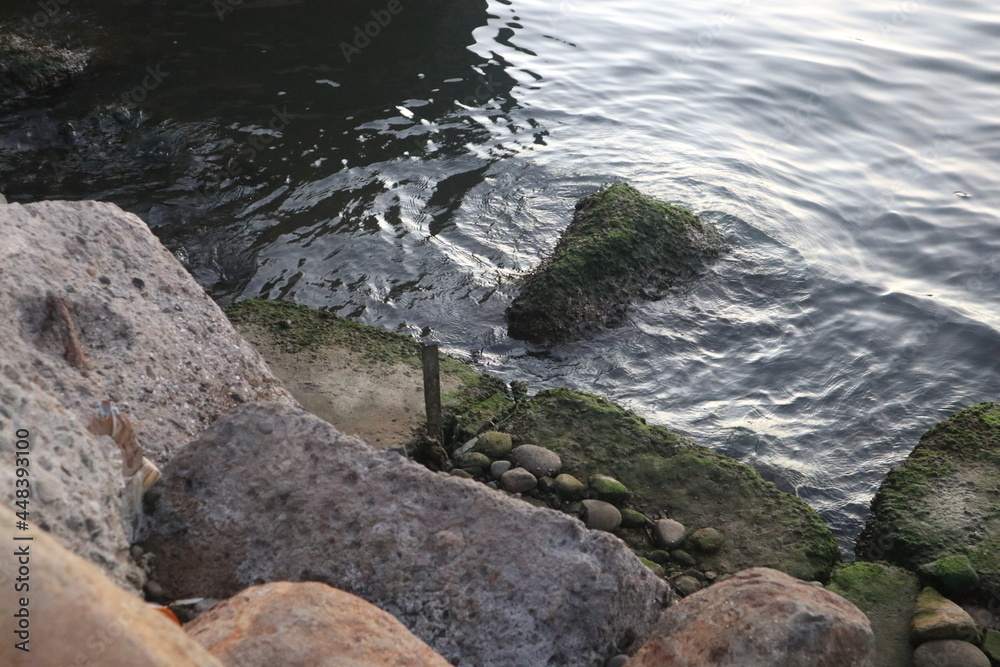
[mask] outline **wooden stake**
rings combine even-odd
[[[436,344],[422,345],[422,360],[425,406],[427,422],[427,435],[432,438],[436,438],[438,442],[443,444],[443,420],[441,404],[439,360],[439,352],[437,343]]]

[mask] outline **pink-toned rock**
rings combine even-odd
[[[186,627],[190,635],[226,666],[239,667],[340,667],[348,664],[354,667],[448,667],[449,663],[406,629],[396,618],[356,596],[320,583],[310,582],[299,583],[277,582],[247,589],[199,616]]]
[[[629,667],[873,667],[874,637],[867,617],[853,605],[838,595],[767,568],[754,568],[740,572],[726,580],[688,597],[666,610],[648,640],[629,663]]]
[[[151,607],[143,600],[120,589],[94,565],[71,553],[45,532],[37,529],[14,533],[16,517],[6,507],[0,507],[0,538],[4,546],[0,559],[0,608],[2,615],[3,640],[0,644],[0,665],[7,667],[221,667],[220,663],[185,633],[179,625]],[[27,590],[15,591],[15,576],[26,577]],[[27,555],[14,557],[14,551],[26,548]],[[16,646],[26,639],[27,653]],[[14,541],[14,536],[34,539]],[[18,571],[21,566],[27,567],[27,574]],[[15,630],[28,633],[19,637]]]

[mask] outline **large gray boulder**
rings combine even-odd
[[[250,404],[222,417],[164,467],[163,492],[152,518],[152,534],[145,546],[157,556],[156,579],[172,598],[197,596],[228,597],[250,585],[275,581],[320,581],[355,594],[389,612],[450,661],[479,667],[521,665],[602,665],[608,657],[644,638],[670,596],[665,585],[614,536],[586,529],[579,520],[508,497],[476,482],[433,473],[391,451],[378,451],[300,409],[272,403]]]
[[[224,314],[142,221],[112,204],[84,201],[0,205],[0,322],[3,362],[47,391],[87,425],[100,400],[111,398],[132,421],[148,458],[162,464],[173,451],[198,435],[219,414],[247,401],[266,400],[293,402],[290,396],[270,372],[259,354],[235,332]],[[66,356],[64,335],[52,305],[51,295],[62,299],[73,322],[85,364]]]
[[[119,450],[110,439],[93,437],[72,413],[51,396],[40,389],[8,360],[0,359],[0,455],[5,463],[0,466],[0,485],[3,507],[17,511],[24,509],[15,505],[16,479],[28,479],[30,496],[27,500],[27,523],[30,529],[19,532],[25,536],[36,536],[42,530],[48,531],[68,549],[99,566],[117,584],[127,589],[138,590],[145,581],[144,573],[131,561],[120,499],[123,483]],[[16,466],[15,452],[28,461],[26,466]],[[25,467],[28,477],[17,477],[17,467]],[[18,441],[27,442],[27,447],[18,447]]]

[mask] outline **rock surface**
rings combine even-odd
[[[952,639],[965,641],[978,642],[978,631],[974,620],[969,613],[931,587],[925,587],[918,595],[911,620],[910,639],[912,644],[917,645],[931,640],[942,639]]]
[[[876,667],[910,667],[913,650],[909,640],[910,622],[919,587],[916,575],[900,567],[875,563],[856,562],[835,567],[828,589],[842,596],[855,605],[869,617],[876,640]]]
[[[45,202],[0,205],[0,310],[6,314],[0,321],[6,364],[56,397],[86,425],[101,399],[111,398],[133,423],[147,457],[159,465],[175,450],[198,435],[215,417],[246,401],[267,400],[292,403],[292,399],[269,371],[260,356],[233,329],[225,315],[140,219],[107,202]],[[88,368],[75,367],[65,359],[64,344],[47,301],[49,293],[63,298],[75,323]]]
[[[143,600],[120,589],[96,567],[68,551],[43,530],[19,532],[18,536],[31,535],[34,539],[29,542],[13,542],[15,517],[6,507],[0,507],[0,537],[4,544],[4,553],[0,560],[0,570],[9,573],[14,565],[14,545],[29,545],[30,591],[18,593],[8,580],[0,589],[0,607],[3,611],[4,640],[0,644],[0,663],[6,667],[63,667],[67,665],[99,665],[103,667],[222,667],[220,663],[186,635],[180,626],[152,608]],[[28,653],[16,649],[13,618],[19,612],[21,595],[28,599],[29,636]]]
[[[122,478],[120,452],[111,439],[92,436],[74,414],[53,397],[42,390],[7,358],[0,361],[0,455],[5,463],[0,466],[0,483],[3,489],[3,507],[13,508],[16,476],[15,451],[25,451],[16,447],[18,430],[28,429],[28,467],[31,493],[28,524],[50,532],[68,549],[99,566],[115,583],[127,589],[140,590],[146,575],[131,561],[123,517],[121,495],[124,486]]]
[[[413,635],[393,616],[355,596],[320,583],[300,583],[278,582],[247,589],[207,611],[185,627],[190,636],[225,665],[235,667],[338,667],[346,665],[361,667],[405,666],[410,667],[448,667],[449,663]]]
[[[911,569],[949,555],[962,554],[968,557],[980,577],[982,588],[995,597],[1000,596],[1000,514],[997,510],[996,492],[1000,481],[1000,403],[984,403],[966,409],[939,423],[926,432],[902,465],[890,471],[872,501],[872,512],[857,542],[857,557],[866,560],[884,560]]]
[[[164,493],[154,513],[153,535],[145,547],[158,556],[156,577],[171,598],[195,596],[228,597],[249,585],[281,580],[318,580],[355,594],[392,614],[447,659],[471,665],[601,665],[619,645],[645,636],[668,597],[666,586],[613,536],[587,529],[576,519],[505,497],[477,483],[435,474],[389,451],[379,452],[301,410],[277,404],[252,404],[223,416],[163,468]]]
[[[839,596],[770,569],[756,568],[735,574],[728,579],[683,599],[665,611],[651,637],[628,664],[632,667],[802,667],[874,667],[874,640],[868,620],[862,612]]]
[[[937,640],[925,643],[918,647],[914,653],[913,660],[913,667],[990,667],[991,663],[988,657],[977,647],[964,641],[950,640]]]
[[[695,276],[708,260],[718,255],[724,245],[718,232],[685,208],[656,201],[624,183],[619,183],[580,199],[573,219],[557,244],[552,256],[523,280],[520,292],[507,309],[508,330],[512,337],[540,343],[557,343],[603,324],[612,323],[625,313],[628,303],[639,296],[654,293]]]

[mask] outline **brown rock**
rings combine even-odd
[[[958,640],[933,640],[922,644],[915,651],[913,657],[913,667],[990,667],[990,660],[979,648],[967,642]]]
[[[635,667],[873,667],[874,639],[867,617],[854,606],[838,595],[767,568],[753,568],[738,573],[723,581],[683,599],[665,611],[649,639],[628,664]]]
[[[235,667],[338,667],[345,665],[360,667],[448,667],[449,663],[411,633],[393,616],[355,596],[323,584],[312,582],[299,583],[279,582],[248,589],[206,611],[185,627],[189,634],[225,665]]]
[[[622,522],[622,516],[619,510],[612,504],[604,501],[590,499],[582,501],[583,509],[583,519],[588,528],[595,530],[600,530],[609,532],[613,532],[619,528]]]
[[[3,611],[4,638],[0,645],[0,665],[7,667],[63,667],[69,665],[83,665],[107,667],[222,667],[220,663],[185,633],[181,627],[141,599],[120,589],[94,565],[71,553],[45,532],[37,529],[17,533],[18,537],[32,536],[32,541],[13,541],[16,517],[5,507],[0,507],[0,538],[4,545],[4,554],[0,559],[0,570],[13,571],[15,563],[11,553],[18,547],[28,548],[30,591],[17,593],[9,580],[0,589],[0,607]],[[23,608],[21,596],[28,600],[29,637],[26,652],[17,649],[14,616]]]
[[[535,476],[523,468],[514,468],[502,474],[499,480],[501,487],[505,490],[512,493],[521,493],[529,491],[535,488],[537,484],[537,480]]]
[[[918,595],[910,626],[910,639],[912,644],[917,645],[928,641],[949,639],[978,642],[978,633],[974,619],[961,607],[944,597],[932,587],[925,587]]]

